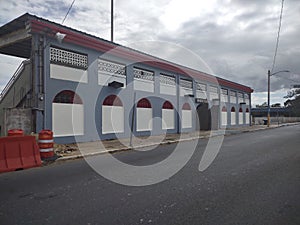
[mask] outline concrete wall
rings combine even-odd
[[[300,122],[300,117],[271,117],[270,120],[271,124],[282,123],[289,123]],[[253,118],[252,117],[253,124],[258,125],[262,125],[264,124],[264,120],[267,120],[267,117],[255,117],[253,122]]]
[[[0,105],[0,118],[1,136],[6,135],[6,130],[4,129],[5,125],[4,120],[4,113],[5,109],[19,107],[22,100],[23,102],[25,97],[30,93],[32,85],[31,69],[31,65],[29,62],[25,62],[19,73],[14,75],[16,77],[15,80],[12,80],[13,84],[8,90],[1,100]],[[26,100],[26,101],[22,103],[21,107],[26,107],[30,106],[30,102]]]
[[[3,132],[6,136],[8,130],[13,129],[21,129],[23,130],[25,134],[30,134],[32,130],[32,122],[31,124],[32,118],[32,110],[30,109],[15,108],[11,109],[5,109],[4,112],[4,116],[5,120],[4,123]]]

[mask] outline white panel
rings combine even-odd
[[[116,81],[124,84],[123,88],[127,87],[126,86],[126,78],[125,76],[111,75],[107,74],[103,74],[99,73],[98,76],[98,85],[104,86],[108,86],[108,84],[114,81]]]
[[[236,103],[236,97],[232,96],[230,96],[230,103]]]
[[[173,129],[175,128],[174,109],[162,109],[162,129]]]
[[[249,105],[249,99],[245,99],[246,106],[247,105]]]
[[[192,96],[193,92],[193,89],[191,89],[180,87],[180,96],[182,96],[191,94]]]
[[[182,110],[182,128],[192,128],[192,111],[190,110]]]
[[[227,112],[221,112],[221,124],[224,126],[228,125],[227,124]]]
[[[50,64],[50,78],[73,81],[77,82],[86,83],[88,82],[88,79],[87,70],[84,70],[71,67],[63,66],[55,64]]]
[[[221,98],[221,102],[228,102],[228,95],[223,95],[222,93]]]
[[[219,99],[219,97],[218,93],[212,93],[211,91],[210,96],[210,100],[217,99]]]
[[[55,137],[66,136],[83,135],[84,133],[84,110],[83,105],[75,104],[74,104],[52,103],[52,129]]]
[[[236,112],[231,112],[231,125],[236,125]]]
[[[152,130],[152,109],[150,108],[137,108],[137,113],[136,118],[137,126],[136,124],[137,130],[138,131],[148,131]]]
[[[102,108],[102,132],[103,134],[112,133],[120,133],[124,132],[124,108],[121,106],[109,106],[103,105]]]
[[[243,103],[244,101],[244,99],[242,98],[238,98],[238,103]]]
[[[160,83],[160,94],[175,95],[176,95],[176,87],[177,86],[171,85]]]
[[[243,124],[243,113],[241,112],[239,112],[239,122],[238,120],[239,124]]]
[[[250,124],[250,113],[246,112],[245,117],[246,115],[246,124]]]
[[[196,90],[196,98],[207,99],[206,93],[207,92],[203,91]]]
[[[143,79],[134,79],[134,89],[137,90],[150,92],[154,92],[154,82],[145,80]]]

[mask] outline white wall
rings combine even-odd
[[[102,132],[103,134],[112,133],[120,133],[124,132],[124,107],[120,106],[109,106],[103,105],[102,108]]]
[[[247,112],[245,114],[246,119],[245,117],[246,121],[245,124],[250,124],[250,114],[251,113]]]
[[[163,130],[168,129],[173,129],[175,128],[175,124],[174,109],[162,109],[162,128]]]
[[[182,123],[182,128],[192,128],[192,110],[182,110],[182,119],[181,117]]]
[[[66,136],[83,135],[84,133],[84,109],[83,105],[77,104],[52,103],[52,128],[54,135],[54,137]]]
[[[228,122],[227,121],[227,112],[221,112],[221,124],[222,126],[226,126]]]
[[[236,102],[237,98],[234,96],[230,96],[230,103],[232,103],[236,104]]]
[[[231,125],[236,125],[236,112],[231,112]]]
[[[140,79],[134,78],[134,90],[138,90],[143,91],[152,92],[153,94],[154,90],[154,83],[153,81],[149,81],[144,79]]]
[[[136,111],[136,123],[137,121],[136,127],[137,131],[151,131],[153,126],[152,123],[152,119],[153,117],[152,112],[152,108],[140,108],[138,107]]]
[[[180,96],[188,95],[192,95],[193,93],[193,89],[186,88],[180,87]]]
[[[239,112],[239,117],[238,122],[239,124],[243,124],[243,112]]]
[[[175,95],[176,95],[176,86],[174,85],[170,85],[162,83],[160,83],[160,94]]]
[[[88,75],[87,70],[79,69],[71,67],[64,66],[55,64],[50,64],[50,78],[65,80],[71,81],[84,83],[88,83]]]
[[[207,96],[205,91],[196,90],[196,98],[207,99]]]

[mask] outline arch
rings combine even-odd
[[[106,97],[103,102],[103,105],[110,106],[121,106],[122,108],[123,104],[119,97],[115,95],[110,95]]]
[[[222,108],[222,112],[227,112],[227,110],[226,106],[223,106]]]
[[[143,98],[139,100],[137,104],[137,108],[152,108],[150,101],[146,98]]]
[[[246,113],[249,113],[249,108],[246,108]]]
[[[240,106],[239,111],[241,114],[243,111],[243,110]]]
[[[231,112],[235,112],[236,111],[234,106],[233,108],[232,106],[231,111]]]
[[[63,90],[56,95],[53,100],[53,103],[57,103],[74,104],[83,104],[82,100],[79,95],[74,92],[75,91],[67,90]]]
[[[165,109],[174,109],[174,108],[171,102],[167,101],[165,101],[162,108]]]
[[[84,135],[84,106],[82,100],[78,94],[73,91],[69,90],[63,90],[56,95],[53,100],[52,105],[52,129],[55,137],[72,136],[80,135]]]
[[[182,110],[191,110],[191,107],[189,103],[184,103],[182,107]]]

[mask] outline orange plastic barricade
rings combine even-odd
[[[41,166],[41,160],[40,156],[39,149],[34,136],[10,136],[6,137],[0,137],[0,172],[5,172],[12,171],[34,167]]]
[[[10,129],[12,130],[8,130],[8,136],[24,136],[24,131],[21,129]]]
[[[40,151],[40,155],[43,159],[45,158],[49,158],[54,156],[54,149],[53,132],[50,130],[42,130],[39,134],[38,143]]]

